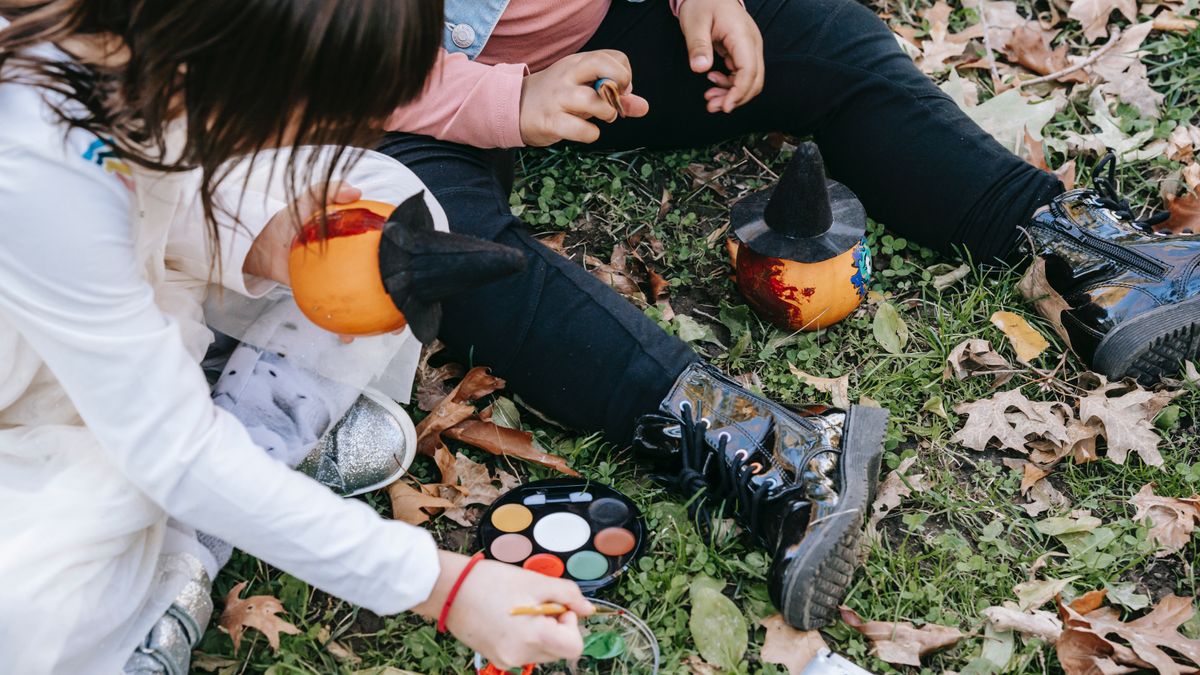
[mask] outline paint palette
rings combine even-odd
[[[532,482],[516,488],[497,499],[480,521],[478,534],[480,547],[488,558],[516,565],[551,576],[572,579],[587,594],[610,585],[640,553],[646,531],[636,506],[624,495],[605,485],[574,478],[560,478]]]

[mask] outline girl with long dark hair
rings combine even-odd
[[[451,632],[502,665],[576,656],[582,647],[574,616],[513,619],[506,610],[516,604],[559,601],[582,613],[592,609],[573,584],[485,560],[472,569],[451,605],[446,599],[469,563],[465,557],[437,550],[428,532],[381,518],[363,503],[343,499],[265,455],[234,416],[215,406],[198,363],[210,338],[199,304],[211,279],[232,294],[259,296],[287,275],[271,263],[300,216],[322,201],[346,202],[362,196],[396,202],[422,192],[420,182],[393,160],[344,148],[368,143],[397,102],[413,100],[424,88],[442,29],[442,2],[433,0],[2,0],[0,4],[0,580],[0,671],[18,673],[186,672],[188,651],[205,627],[209,585],[220,558],[196,534],[236,545],[324,590],[383,614],[412,610],[441,619]],[[318,184],[316,201],[297,204],[301,186]],[[446,218],[431,197],[424,203],[443,230]],[[285,176],[248,199],[265,174]]]

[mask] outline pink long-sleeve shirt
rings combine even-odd
[[[405,131],[484,148],[523,146],[520,130],[520,102],[523,77],[530,72],[536,72],[577,51],[592,37],[609,9],[612,0],[511,0],[480,55],[473,62],[462,54],[442,52],[426,93],[415,103],[397,110],[388,121],[386,128],[391,131]],[[684,0],[670,0],[672,10],[676,12]]]

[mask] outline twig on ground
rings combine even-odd
[[[985,3],[980,3],[979,8],[979,13],[983,30],[983,40],[994,91],[1000,84],[1000,79],[995,58],[995,53],[991,44],[990,27],[987,17],[987,9]]]
[[[1108,41],[1098,50],[1087,58],[1064,69],[1036,78],[1028,80],[1018,81],[1015,86],[1018,89],[1022,87],[1056,80],[1061,77],[1082,69],[1094,63],[1110,50],[1117,42],[1120,36],[1120,29],[1114,27],[1112,35]]]

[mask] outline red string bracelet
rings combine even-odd
[[[460,589],[470,572],[477,563],[484,558],[484,553],[481,551],[472,556],[449,591],[439,616],[437,623],[437,633],[445,633],[447,629],[446,624],[452,605]]]

